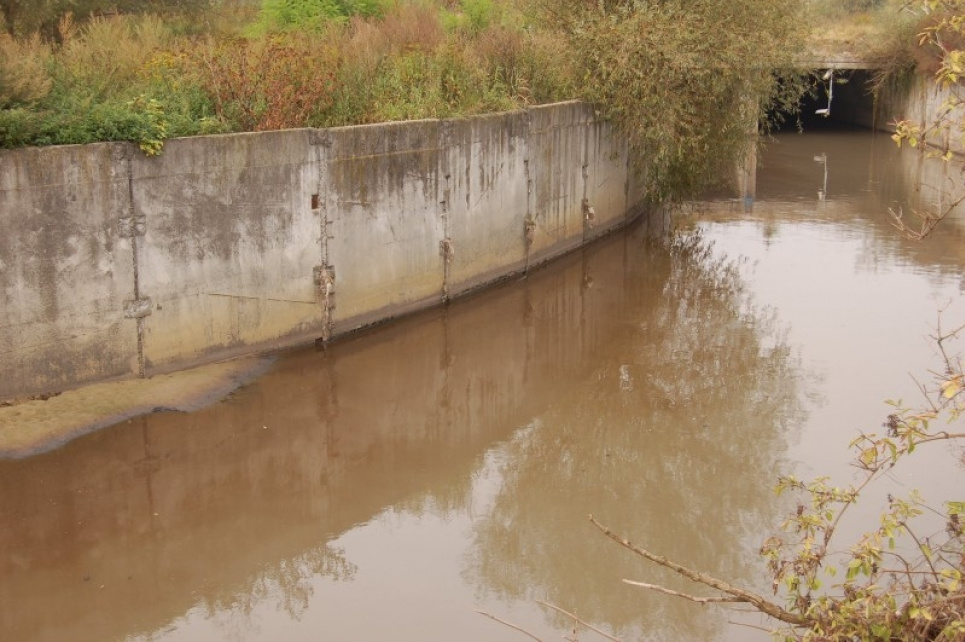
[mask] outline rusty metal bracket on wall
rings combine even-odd
[[[148,297],[140,297],[139,288],[135,287],[135,298],[123,302],[123,314],[126,319],[140,319],[151,315],[153,306],[152,300]],[[133,215],[118,219],[118,237],[133,239],[146,236],[146,218],[142,215]]]
[[[331,311],[335,308],[335,299],[336,277],[334,266],[328,265],[318,265],[313,267],[313,282],[320,297],[323,310],[323,333],[320,341],[323,343],[328,341],[331,335],[333,324]]]
[[[448,238],[440,241],[440,254],[443,258],[446,264],[450,264],[453,258],[454,254],[454,248],[453,243],[451,239]]]
[[[140,319],[152,315],[153,301],[149,298],[142,298],[134,300],[128,300],[123,303],[123,313],[125,318],[130,319]]]
[[[327,265],[318,265],[313,268],[313,281],[327,309],[333,309],[335,306],[334,302],[335,286],[335,270],[333,266]]]
[[[451,238],[446,238],[439,242],[440,254],[444,261],[443,288],[443,301],[449,301],[449,296],[450,267],[454,256],[454,246]]]
[[[118,219],[118,235],[122,238],[130,238],[146,236],[146,217],[142,215],[135,215],[133,216],[125,217]]]
[[[593,228],[596,223],[596,213],[594,207],[590,205],[588,199],[584,198],[582,202],[582,208],[584,221],[587,228]]]

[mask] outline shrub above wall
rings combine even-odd
[[[148,154],[156,152],[165,138],[214,133],[264,130],[310,126],[319,127],[478,114],[574,98],[577,75],[564,43],[539,30],[524,29],[525,22],[495,0],[432,3],[377,0],[265,0],[258,15],[236,23],[232,34],[224,28],[226,11],[241,0],[220,0],[189,25],[181,14],[94,16],[86,20],[65,13],[50,34],[0,34],[0,148],[125,140],[140,143]],[[199,24],[210,33],[198,34]]]

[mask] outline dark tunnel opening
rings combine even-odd
[[[875,104],[872,86],[874,71],[865,69],[847,70],[816,69],[814,73],[814,90],[801,99],[799,114],[783,114],[784,122],[779,125],[778,131],[786,132],[800,129],[804,132],[875,128],[883,125],[875,121]],[[829,100],[829,87],[831,95]]]

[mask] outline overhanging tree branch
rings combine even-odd
[[[780,621],[793,626],[808,626],[810,620],[798,614],[789,611],[750,591],[732,585],[719,579],[688,568],[634,545],[628,540],[616,534],[599,522],[591,514],[590,521],[609,538],[625,548],[646,559],[671,570],[684,577],[732,596],[735,602],[749,603],[761,612]]]

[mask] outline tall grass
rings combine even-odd
[[[879,58],[887,56],[886,50],[894,46],[901,40],[900,46],[907,49],[911,41],[905,43],[910,14],[905,9],[907,3],[903,0],[813,0],[809,6],[812,25],[810,40],[811,48],[819,53],[848,53],[862,57]]]
[[[575,80],[571,56],[562,42],[547,35],[492,22],[482,29],[468,29],[448,23],[447,13],[424,5],[397,5],[380,20],[354,20],[338,34],[335,46],[341,55],[333,104],[311,124],[322,126],[473,114],[515,108],[538,102],[548,102],[572,97]]]
[[[262,0],[261,9],[258,16],[249,33],[254,34],[262,34],[280,31],[325,31],[331,22],[345,21],[354,16],[371,18],[381,16],[394,0]]]
[[[47,96],[52,86],[52,81],[48,69],[52,56],[50,48],[36,35],[22,39],[16,39],[3,33],[0,37],[0,109],[33,104]]]
[[[58,51],[57,62],[52,68],[58,89],[65,94],[85,93],[96,100],[124,93],[126,89],[137,85],[145,66],[155,54],[168,48],[173,42],[173,36],[162,21],[154,16],[131,18],[113,16],[94,18],[76,31],[68,21],[61,21],[60,33],[63,43]]]
[[[22,39],[12,39],[19,51],[14,65],[22,70],[33,69],[32,86],[45,89],[27,101],[6,82],[0,84],[0,104],[12,108],[0,109],[0,146],[81,143],[108,140],[132,140],[151,150],[160,150],[160,141],[169,136],[199,133],[205,126],[205,98],[195,87],[178,80],[184,71],[181,64],[159,65],[158,61],[182,45],[165,23],[155,16],[112,16],[95,18],[78,27],[67,15],[58,26],[60,44],[41,43],[37,35]],[[0,75],[11,66],[0,61]]]
[[[231,130],[260,131],[303,126],[330,104],[335,75],[330,71],[337,62],[337,52],[321,38],[302,33],[291,33],[252,41],[236,40],[209,43],[197,49],[194,58],[201,84],[211,101],[216,114]]]
[[[56,39],[0,37],[0,147],[133,139],[149,152],[158,152],[164,137],[221,132],[344,125],[392,120],[458,116],[513,108],[574,97],[577,81],[573,57],[563,41],[538,29],[522,29],[523,20],[508,0],[359,0],[340,2],[341,7],[355,6],[354,16],[252,35],[241,25],[211,14],[212,33],[191,33],[179,19],[149,15],[96,17],[78,26],[67,16],[60,21]]]

